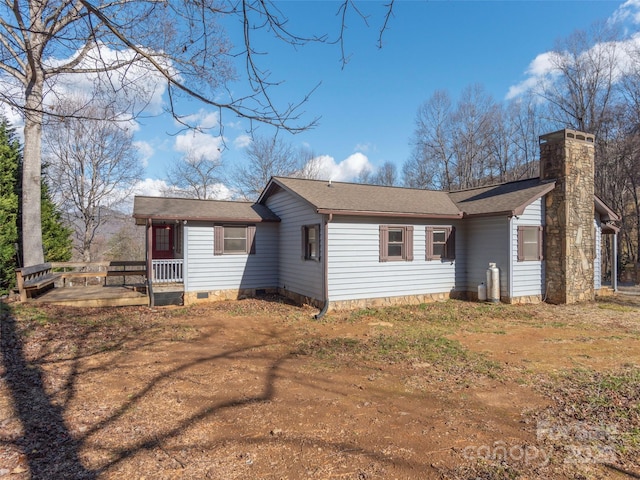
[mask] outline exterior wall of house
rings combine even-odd
[[[510,222],[508,217],[504,216],[472,217],[464,220],[465,225],[464,234],[464,242],[466,253],[466,271],[465,288],[472,296],[477,294],[477,287],[482,282],[486,283],[486,271],[490,263],[495,263],[500,271],[500,292],[501,298],[508,299],[510,290],[509,284],[511,263],[510,256],[511,247],[510,242]]]
[[[369,217],[335,216],[329,224],[328,267],[329,300],[337,307],[369,306],[360,300],[377,299],[371,305],[401,303],[412,303],[411,296],[416,302],[448,297],[457,288],[456,274],[462,275],[465,254],[460,235],[460,222],[448,220],[421,220]],[[413,261],[380,261],[380,225],[413,225]],[[426,260],[426,228],[428,226],[456,226],[456,260]],[[401,302],[394,302],[395,297],[401,297]]]
[[[599,218],[595,218],[594,221],[595,248],[594,265],[594,287],[596,291],[602,288],[602,229],[601,222]]]
[[[212,222],[189,222],[185,227],[185,278],[184,283],[186,304],[194,301],[227,299],[255,293],[256,289],[276,289],[278,282],[278,223],[256,223],[255,246],[255,254],[214,255],[214,230]]]
[[[544,226],[545,216],[543,199],[541,198],[529,205],[521,216],[512,218],[511,225],[511,254],[512,270],[509,297],[509,301],[514,302],[525,302],[538,301],[542,300],[544,293],[544,285],[545,261],[518,261],[518,226],[524,225],[529,226]]]
[[[322,256],[324,249],[323,216],[316,213],[312,207],[302,200],[285,191],[279,191],[269,196],[266,202],[266,206],[282,219],[279,227],[279,254],[273,257],[278,260],[278,278],[277,285],[285,295],[292,293],[297,301],[311,299],[320,302],[324,302],[323,260]],[[302,248],[302,235],[301,230],[304,225],[320,224],[320,240],[319,245],[320,261],[310,260],[305,260]]]

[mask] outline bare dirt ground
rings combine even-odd
[[[157,308],[81,309],[3,305],[0,377],[0,478],[16,479],[367,479],[640,478],[640,297],[617,296],[591,304],[568,306],[505,306],[452,301],[418,306],[331,314],[318,321],[311,319],[316,310],[291,306],[276,298],[231,302],[187,308]]]

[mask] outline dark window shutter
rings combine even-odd
[[[413,234],[414,226],[407,226],[405,229],[405,261],[413,261]]]
[[[522,226],[518,226],[517,243],[518,241],[517,250],[517,260],[520,262],[524,261],[524,227]]]
[[[247,227],[247,253],[251,254],[255,254],[256,252],[255,237],[256,231],[256,227],[255,225],[251,225]]]
[[[224,251],[224,226],[214,226],[214,255],[222,255]]]
[[[544,257],[543,250],[543,228],[542,226],[538,226],[538,260],[542,261]]]
[[[386,262],[388,259],[388,226],[384,225],[379,225],[379,262]]]
[[[317,250],[317,256],[316,260],[318,260],[319,261],[322,255],[321,254],[321,246],[320,229],[320,225],[318,224],[314,226],[315,232],[315,236],[317,244],[316,246]]]
[[[447,232],[448,233],[447,238],[447,242],[446,246],[447,256],[448,259],[453,260],[456,258],[455,245],[455,237],[456,229],[453,225],[452,227],[448,227]]]
[[[307,233],[306,235],[307,227],[305,226],[301,226],[301,257],[304,261],[307,257]]]
[[[427,261],[435,259],[433,257],[433,227],[426,227],[425,231],[426,233],[425,244],[426,242],[426,259]]]

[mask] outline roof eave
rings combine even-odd
[[[618,215],[601,200],[598,196],[594,194],[595,205],[596,207],[596,211],[602,215],[604,212],[605,220],[618,221],[622,218]]]
[[[189,216],[158,215],[140,214],[134,214],[133,216],[136,220],[141,219],[145,220],[149,219],[153,220],[176,221],[196,221],[219,222],[248,223],[279,222],[282,220],[278,219],[272,219],[240,217],[211,217]]]
[[[256,202],[257,204],[261,204],[266,206],[266,200],[271,194],[274,188],[278,187],[283,190],[298,198],[314,209],[319,207],[313,203],[309,200],[281,182],[275,177],[271,177],[267,185]]]
[[[404,212],[391,212],[369,211],[348,210],[330,209],[324,209],[320,208],[315,211],[320,214],[344,215],[347,216],[362,216],[385,217],[412,218],[422,218],[445,219],[462,219],[462,212],[455,214],[416,213]]]
[[[488,212],[474,213],[470,213],[464,212],[463,218],[489,217],[496,216],[505,216],[509,217],[518,216],[514,210],[506,210],[504,211]]]

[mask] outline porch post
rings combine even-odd
[[[146,233],[146,259],[147,281],[147,286],[149,295],[150,303],[150,307],[154,307],[154,297],[152,281],[153,274],[152,263],[152,255],[153,241],[152,220],[147,218]]]

